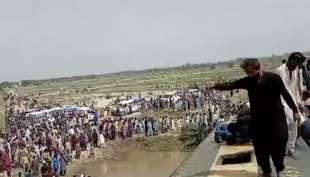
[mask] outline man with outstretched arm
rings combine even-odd
[[[285,152],[288,139],[288,131],[286,119],[282,102],[281,101],[281,96],[282,96],[294,113],[294,119],[296,122],[300,122],[300,117],[298,113],[298,109],[289,93],[286,89],[280,76],[270,72],[263,71],[258,60],[254,58],[248,58],[243,61],[241,67],[248,76],[229,83],[216,84],[212,88],[219,90],[245,89],[248,91],[251,113],[251,128],[253,144],[258,164],[261,168],[263,172],[261,175],[267,177],[271,175],[270,158],[271,157],[277,171],[278,177],[280,177],[282,172],[285,168],[284,163]]]

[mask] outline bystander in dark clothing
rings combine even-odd
[[[220,90],[247,89],[251,108],[251,131],[253,143],[257,159],[259,165],[265,173],[271,173],[270,162],[270,156],[271,156],[277,171],[280,172],[284,170],[284,161],[286,146],[288,139],[288,131],[286,119],[283,106],[281,102],[281,95],[295,114],[298,112],[297,108],[292,98],[286,89],[280,77],[273,73],[262,71],[261,76],[259,77],[245,77],[233,82],[220,84],[216,84],[213,88]]]
[[[303,124],[301,127],[301,135],[304,140],[308,145],[310,148],[310,119],[307,119]]]

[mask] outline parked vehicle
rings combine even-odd
[[[176,95],[176,92],[174,91],[172,92],[167,92],[161,96],[161,100],[162,102],[169,101],[169,99]]]
[[[129,100],[120,101],[117,105],[112,108],[112,112],[116,114],[117,112],[123,115],[131,113],[140,111],[141,107],[142,109],[142,104],[144,103],[145,99],[143,98],[133,98]]]
[[[189,92],[190,93],[197,96],[199,95],[199,90],[197,89],[190,89]]]

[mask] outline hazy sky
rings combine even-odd
[[[310,0],[304,0],[151,0],[14,0],[0,0],[0,59],[1,63],[0,76],[0,81],[9,80],[36,79],[86,74],[115,72],[123,70],[143,69],[147,68],[180,65],[187,63],[199,63],[222,60],[228,60],[236,57],[253,56],[268,56],[274,53],[279,54],[296,50],[310,50]]]

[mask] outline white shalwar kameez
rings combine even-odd
[[[176,127],[174,119],[172,119],[171,122],[171,128],[174,134],[175,132],[176,134]]]
[[[286,64],[284,64],[277,68],[277,72],[280,76],[281,77],[286,88],[292,97],[297,107],[300,105],[304,105],[302,100],[300,91],[303,89],[302,82],[303,82],[302,78],[302,74],[301,74],[299,69],[295,69],[294,72],[293,70],[290,78],[290,72]],[[288,132],[289,134],[287,146],[287,151],[291,152],[292,153],[295,149],[296,141],[298,134],[298,126],[297,122],[294,121],[293,112],[289,107],[282,97],[281,99],[284,107],[284,110],[286,115],[288,126]],[[300,115],[303,122],[304,120],[304,116],[300,112]]]
[[[106,145],[104,135],[101,133],[100,132],[99,139],[99,144],[98,142],[99,147],[105,147]]]

